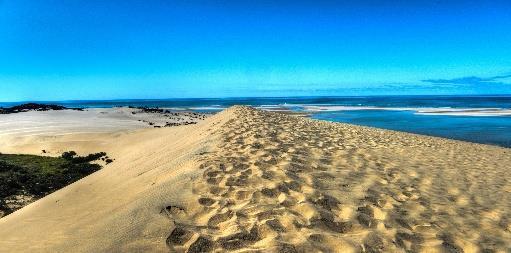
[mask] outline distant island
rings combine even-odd
[[[7,114],[24,112],[31,111],[40,111],[59,110],[84,110],[80,108],[68,108],[64,106],[51,104],[28,103],[26,103],[24,104],[23,104],[7,108],[0,108],[0,114]]]

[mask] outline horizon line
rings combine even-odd
[[[32,100],[10,101],[0,101],[0,103],[37,103],[70,102],[68,103],[77,102],[89,102],[102,101],[106,102],[125,101],[153,101],[176,100],[191,100],[195,99],[200,100],[205,100],[212,99],[210,100],[229,99],[244,99],[248,98],[257,99],[276,99],[289,98],[293,99],[308,98],[350,98],[373,97],[511,97],[511,94],[442,94],[434,95],[436,94],[423,95],[425,94],[417,95],[413,95],[409,94],[405,95],[399,94],[393,95],[350,95],[342,96],[336,95],[330,96],[326,95],[310,96],[277,96],[273,97],[269,96],[268,97],[262,96],[251,96],[229,97],[187,97],[165,98],[127,98],[105,99],[80,99],[58,100]]]

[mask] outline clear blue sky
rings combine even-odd
[[[0,0],[0,101],[87,99],[254,96],[426,94],[511,94],[511,1],[399,1],[342,1],[316,0],[304,1],[194,0],[188,1]]]

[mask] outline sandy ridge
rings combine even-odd
[[[41,252],[125,252],[148,251],[161,252],[251,251],[282,252],[477,252],[485,251],[505,252],[511,249],[511,160],[509,149],[384,130],[299,118],[272,112],[264,112],[245,107],[232,107],[196,125],[166,129],[147,129],[119,135],[103,135],[98,139],[91,138],[83,152],[100,143],[102,148],[116,158],[116,162],[102,170],[36,202],[0,221],[0,252],[36,251]]]

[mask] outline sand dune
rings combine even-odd
[[[104,140],[109,143],[108,136],[112,134],[117,135],[138,129],[167,127],[165,125],[174,125],[193,124],[208,116],[204,114],[187,112],[148,112],[138,108],[119,107],[115,108],[91,108],[80,111],[75,110],[43,111],[33,111],[11,114],[0,114],[0,152],[9,153],[23,152],[33,154],[42,154],[43,149],[51,155],[58,155],[65,151],[69,151],[70,143],[75,143],[76,149],[83,149],[86,143],[90,143],[92,139]],[[97,150],[97,143],[93,142],[91,146],[92,150]]]
[[[232,107],[195,125],[161,129],[143,129],[127,132],[65,135],[52,138],[35,137],[0,148],[25,153],[48,147],[53,150],[74,149],[81,152],[104,151],[117,160],[102,170],[0,219],[0,252],[225,252],[411,252],[508,252],[511,248],[511,150],[502,148],[383,130],[317,121],[271,112],[264,112],[245,107]]]

